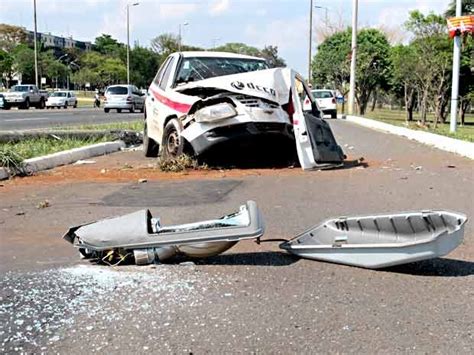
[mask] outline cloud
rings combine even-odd
[[[159,5],[159,13],[160,17],[164,19],[177,18],[184,18],[190,15],[197,10],[198,6],[196,3],[178,3],[174,4],[168,3],[164,3]],[[149,12],[150,16],[154,16],[154,12]]]
[[[227,11],[230,7],[230,0],[215,0],[210,6],[209,12],[212,16],[216,16],[221,14]]]

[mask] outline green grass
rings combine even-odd
[[[0,152],[14,152],[17,160],[20,159],[26,159],[41,156],[88,145],[108,141],[107,137],[92,139],[75,139],[67,138],[59,140],[52,138],[43,138],[29,139],[14,143],[4,143],[0,144]],[[0,164],[4,164],[3,163],[0,159]]]
[[[471,142],[474,142],[474,115],[470,114],[466,115],[465,126],[457,125],[457,130],[454,134],[449,132],[449,122],[444,124],[439,123],[435,129],[433,121],[435,115],[431,113],[427,115],[427,127],[425,128],[418,126],[416,121],[421,118],[414,112],[414,121],[410,122],[408,126],[406,124],[405,117],[405,111],[385,109],[383,109],[376,109],[373,111],[368,110],[364,116],[364,117],[399,126],[407,127],[412,129],[421,130],[454,138]]]
[[[60,126],[60,125],[53,127],[53,129],[70,130],[89,130],[93,131],[110,130],[125,130],[141,132],[143,131],[143,120],[136,120],[138,121],[120,122],[115,122],[96,124],[85,124],[70,126]]]

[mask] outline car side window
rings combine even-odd
[[[155,85],[157,85],[158,86],[160,81],[162,77],[166,67],[170,60],[170,58],[168,58],[162,65],[158,71],[153,81]]]
[[[163,76],[159,84],[160,88],[164,90],[166,87],[170,77],[172,68],[174,63],[174,58],[171,58],[163,74]]]

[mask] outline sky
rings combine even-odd
[[[137,42],[143,46],[149,46],[150,40],[162,33],[178,33],[179,24],[183,24],[183,43],[208,48],[229,42],[241,42],[261,48],[265,45],[278,45],[280,55],[286,60],[288,66],[306,74],[308,65],[309,0],[58,0],[37,0],[37,26],[39,32],[48,32],[62,36],[72,36],[76,39],[93,42],[95,37],[105,32],[122,42],[126,42],[126,5],[139,1],[139,5],[130,7],[130,33],[131,43]],[[400,37],[404,36],[403,24],[407,18],[409,11],[417,9],[425,13],[444,13],[450,0],[359,0],[359,27],[382,27],[390,29]],[[329,23],[338,23],[351,24],[352,0],[313,0],[314,5],[324,7],[314,9],[313,19],[315,33],[326,24],[326,9]],[[33,29],[33,0],[0,0],[0,23],[7,23]],[[317,46],[318,35],[313,42],[313,54]]]

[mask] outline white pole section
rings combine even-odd
[[[37,42],[37,24],[36,5],[36,0],[33,1],[34,7],[34,53],[35,73],[35,84],[38,88],[39,86],[38,73],[38,61]]]
[[[312,54],[312,30],[313,18],[312,20],[313,14],[313,0],[310,0],[310,4],[309,23],[309,32],[308,53],[308,83],[310,84],[312,81],[312,72],[311,68]]]
[[[450,132],[456,132],[457,120],[457,113],[459,90],[459,79],[460,61],[460,57],[461,39],[459,35],[454,36],[453,60],[452,81],[451,103],[450,122]],[[461,16],[461,0],[456,0],[456,16]]]
[[[130,48],[129,39],[129,5],[128,3],[126,7],[126,11],[127,31],[127,85],[129,85],[130,81],[130,60],[129,56],[130,56],[129,52]]]
[[[348,113],[353,116],[354,113],[355,92],[356,72],[356,61],[357,39],[357,28],[358,6],[358,0],[353,0],[352,23],[352,33],[351,56],[350,79],[350,88],[348,102]]]

